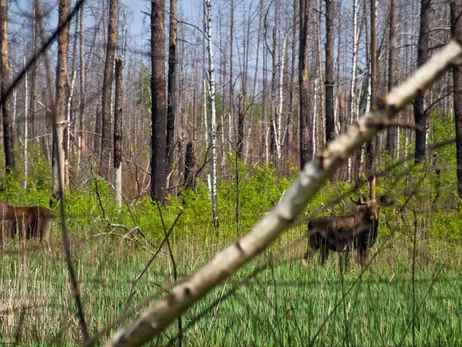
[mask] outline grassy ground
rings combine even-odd
[[[412,246],[394,241],[374,259],[370,268],[363,275],[353,259],[344,277],[339,270],[337,255],[331,256],[327,267],[320,267],[316,261],[304,268],[299,261],[304,251],[304,242],[299,242],[300,229],[287,234],[271,252],[278,257],[273,264],[252,278],[248,276],[267,262],[270,252],[263,255],[240,271],[228,282],[214,291],[202,302],[186,313],[182,318],[183,344],[198,346],[251,346],[255,345],[286,346],[314,344],[319,345],[423,345],[462,345],[462,291],[461,252],[456,249],[449,255],[444,243],[430,248],[419,242],[414,258]],[[79,327],[71,294],[66,265],[57,239],[53,255],[45,255],[31,243],[21,253],[14,244],[0,256],[0,343],[18,343],[30,345],[76,345],[79,340]],[[117,319],[124,310],[133,280],[145,265],[150,255],[142,248],[109,239],[98,238],[87,241],[75,239],[73,243],[74,263],[81,285],[85,314],[92,335]],[[173,240],[179,275],[184,275],[209,260],[215,252],[231,241],[211,237],[208,241],[186,240]],[[137,285],[132,303],[136,304],[158,290],[161,284],[172,279],[172,267],[166,252],[162,252]],[[151,344],[178,344],[178,323]],[[104,333],[99,342],[104,341],[109,335]],[[412,257],[415,261],[414,277],[412,270]],[[236,292],[225,299],[231,289]],[[196,318],[207,312],[200,320]],[[374,250],[380,247],[380,240]]]

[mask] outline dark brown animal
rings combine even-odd
[[[3,202],[0,202],[0,247],[4,244],[6,239],[13,238],[18,235],[19,240],[35,238],[40,239],[42,245],[45,243],[49,252],[51,251],[49,240],[52,222],[55,216],[53,210],[40,206],[25,206],[27,207],[13,206],[9,205]]]
[[[308,264],[315,251],[320,250],[320,263],[324,265],[328,258],[329,251],[340,252],[348,252],[351,250],[356,249],[358,253],[358,260],[362,268],[366,265],[367,259],[367,250],[376,242],[379,222],[378,219],[380,206],[389,206],[394,202],[390,202],[384,197],[380,197],[380,204],[375,200],[364,202],[359,199],[353,202],[357,205],[356,209],[356,213],[346,216],[328,217],[318,217],[311,220],[308,224],[308,247],[303,260],[304,265]]]

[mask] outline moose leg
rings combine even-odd
[[[320,247],[320,259],[321,265],[325,265],[328,259],[329,251],[325,242],[322,242],[321,246]]]
[[[319,249],[320,243],[320,239],[318,234],[313,232],[310,236],[310,232],[308,238],[307,250],[304,255],[302,262],[303,266],[307,266],[315,252]]]
[[[358,250],[358,259],[362,269],[364,269],[367,263],[367,247],[359,247]]]

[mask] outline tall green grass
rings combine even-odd
[[[459,264],[461,255],[427,259],[416,258],[416,271],[413,283],[411,271],[411,250],[406,251],[398,244],[393,244],[378,255],[364,275],[353,260],[349,270],[343,276],[339,269],[337,256],[331,256],[327,266],[321,268],[316,259],[306,268],[299,262],[304,250],[304,243],[297,242],[300,231],[285,236],[280,242],[282,250],[264,253],[182,316],[183,345],[199,346],[274,345],[283,346],[306,345],[412,345],[462,345],[462,275]],[[74,345],[80,342],[80,334],[66,266],[57,244],[52,255],[46,255],[32,244],[20,251],[12,244],[0,259],[0,342],[5,343],[21,343],[29,345]],[[84,308],[91,335],[95,334],[120,316],[124,309],[133,279],[144,267],[150,255],[136,246],[109,239],[80,242],[77,238],[73,241],[74,263],[80,282]],[[208,244],[198,245],[198,239],[174,241],[173,248],[180,275],[185,275],[208,261],[226,242],[211,237]],[[161,284],[172,279],[172,268],[167,254],[163,251],[137,285],[133,303],[138,303],[158,290]],[[151,345],[178,344],[178,330],[176,323],[155,341]],[[100,336],[100,342],[104,341],[114,330]],[[262,266],[266,268],[254,276],[250,275]],[[267,259],[276,255],[275,261],[269,264]]]

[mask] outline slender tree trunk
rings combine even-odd
[[[268,49],[266,44],[268,35],[268,25],[267,21],[266,16],[264,16],[263,35],[263,40],[264,44],[262,48],[263,50],[263,69],[262,73],[263,77],[262,88],[262,125],[262,132],[264,135],[264,141],[262,141],[262,153],[264,156],[266,163],[269,163],[270,159],[269,140],[269,130],[271,126],[267,112],[267,106],[268,84],[267,80],[268,62]],[[264,10],[264,0],[261,0],[261,5],[262,17]]]
[[[36,94],[37,76],[37,72],[38,62],[34,62],[30,70],[30,102],[29,111],[30,115],[29,120],[29,128],[30,138],[34,139],[36,135],[36,126],[35,122],[36,104]],[[39,27],[38,29],[39,16],[35,9],[35,5],[34,3],[33,18],[32,31],[33,49],[32,54],[35,55],[38,49],[39,35]],[[34,2],[37,1],[39,0],[34,0]]]
[[[102,128],[101,105],[97,105],[96,109],[95,124],[94,136],[93,149],[94,153],[100,153],[101,149],[101,136]]]
[[[11,173],[15,170],[14,147],[14,134],[11,122],[11,108],[10,97],[7,93],[10,86],[10,70],[9,63],[8,40],[8,4],[7,0],[0,0],[0,46],[1,88],[1,94],[0,92],[2,103],[1,107],[3,122],[3,138],[5,161],[5,168],[7,173]]]
[[[23,188],[25,189],[27,188],[28,170],[28,146],[29,136],[28,132],[29,128],[29,109],[28,111],[29,104],[28,95],[29,91],[28,74],[26,70],[24,81],[24,175]],[[26,67],[26,58],[25,56],[23,64],[24,68]]]
[[[234,30],[234,0],[230,0],[230,53],[229,57],[230,61],[229,66],[229,110],[228,125],[227,138],[228,150],[231,150],[234,139],[233,132],[235,124],[234,119],[234,83],[233,64]]]
[[[422,93],[416,97],[414,104],[414,119],[416,124],[422,126],[423,130],[416,129],[415,132],[416,136],[415,143],[415,164],[418,164],[424,160],[426,152],[426,141],[427,129],[426,131],[428,115],[425,108],[424,99],[425,95]],[[420,67],[428,60],[429,54],[429,26],[430,6],[431,0],[421,0],[420,20],[419,34],[417,52],[417,66]]]
[[[122,169],[121,165],[122,153],[122,144],[123,102],[124,93],[123,86],[123,62],[119,57],[115,61],[115,92],[114,115],[114,182],[116,202],[119,208],[122,206]]]
[[[197,193],[195,182],[195,178],[196,168],[197,157],[194,143],[193,141],[189,141],[186,147],[185,162],[184,181],[184,185],[185,189],[191,188],[195,192]]]
[[[205,0],[205,11],[207,31],[207,43],[209,74],[209,89],[210,117],[210,138],[211,160],[211,187],[212,209],[213,218],[215,230],[218,230],[219,225],[218,220],[217,202],[216,181],[216,147],[215,149],[216,131],[215,129],[216,125],[215,92],[214,69],[213,59],[212,32],[212,13],[211,0]]]
[[[286,129],[284,139],[285,154],[288,161],[290,158],[291,146],[293,135],[294,104],[294,86],[296,83],[296,65],[297,61],[296,57],[297,31],[297,25],[294,24],[292,30],[291,65],[290,72],[289,95],[289,107],[287,120],[286,125]],[[297,21],[297,17],[300,17],[299,2],[298,0],[293,0],[294,12],[294,23],[298,22]],[[315,141],[315,137],[312,138],[313,144]],[[316,116],[316,112],[314,112],[314,117]]]
[[[456,134],[456,139],[457,179],[457,190],[461,199],[462,197],[462,65],[453,65],[453,100]],[[451,19],[451,35],[461,41],[462,41],[462,4],[458,1],[452,1],[450,5]]]
[[[67,103],[67,125],[65,133],[65,178],[65,182],[66,186],[69,186],[70,172],[70,160],[74,160],[75,148],[74,144],[76,125],[76,121],[75,112],[72,111],[72,105],[74,94],[75,86],[75,82],[77,74],[77,41],[79,30],[79,21],[80,17],[76,17],[75,23],[73,43],[72,62],[71,71],[72,69],[71,82],[69,88]]]
[[[84,11],[84,7],[85,3],[82,3],[80,10],[80,21],[79,40],[80,76],[80,94],[79,117],[78,147],[77,160],[77,172],[80,173],[80,169],[82,154],[86,153],[86,130],[85,123],[86,85],[86,74],[85,51],[85,46],[84,17],[85,19]]]
[[[334,30],[333,26],[334,20],[334,0],[325,0],[326,6],[326,52],[325,75],[325,92],[326,128],[326,141],[328,141],[334,137],[334,97],[333,93],[334,91]]]
[[[312,143],[315,139],[310,139],[311,123],[309,99],[308,72],[308,51],[309,29],[309,20],[311,8],[311,0],[300,0],[300,14],[299,57],[299,79],[300,101],[300,112],[299,116],[300,130],[300,135],[299,139],[300,143],[300,167],[302,170],[306,163],[312,160]]]
[[[176,102],[175,94],[176,84],[176,52],[177,30],[177,0],[170,0],[169,31],[169,45],[168,68],[168,78],[167,123],[166,145],[167,165],[167,172],[170,172],[173,161],[174,153],[174,136],[175,124]]]
[[[396,13],[395,0],[390,0],[389,34],[388,41],[389,46],[388,67],[388,91],[390,91],[394,86],[396,82]],[[396,138],[398,135],[398,129],[394,127],[389,127],[387,130],[387,135],[386,150],[388,151],[392,158],[397,158],[396,147]]]
[[[112,126],[113,126],[111,109],[112,101],[112,95],[114,75],[114,62],[117,45],[118,27],[118,18],[119,0],[109,0],[109,14],[108,33],[106,51],[106,57],[104,70],[102,100],[102,134],[101,141],[100,174],[105,180],[109,182],[110,166],[113,149],[112,135],[113,133]]]
[[[376,26],[376,0],[370,0],[370,23],[371,27],[370,31],[371,35],[370,44],[370,52],[371,56],[370,61],[370,98],[371,106],[375,101],[377,69],[377,49]],[[375,201],[376,161],[376,152],[377,136],[367,143],[366,148],[366,168],[370,191],[370,199]]]
[[[318,138],[314,137],[313,140],[313,151],[315,154],[318,144],[322,150],[325,145],[325,113],[325,90],[324,85],[322,49],[322,20],[323,16],[322,5],[322,0],[317,0],[318,14],[317,18],[318,22],[317,27],[317,41],[318,53],[317,57],[318,61],[319,91],[320,98],[319,103],[319,122],[313,122],[315,127],[315,123],[319,123],[319,127]],[[315,132],[318,129],[314,129]]]
[[[65,189],[65,168],[64,164],[65,156],[65,151],[64,134],[65,134],[67,111],[67,103],[69,90],[68,79],[68,57],[69,35],[69,25],[68,23],[58,36],[58,61],[56,81],[57,89],[56,107],[57,111],[56,118],[56,138],[53,138],[53,154],[52,158],[53,186],[53,196],[58,199],[61,198],[60,193],[60,187]],[[60,0],[59,5],[59,26],[64,25],[68,15],[70,7],[69,0]]]
[[[164,11],[165,5],[164,0],[155,0],[151,2],[151,60],[152,68],[151,83],[152,105],[152,125],[151,144],[152,148],[151,165],[151,198],[156,201],[164,201],[164,194],[166,170],[166,122],[167,118],[166,99],[166,93],[165,89],[166,85],[165,66],[165,41],[164,18]]]

